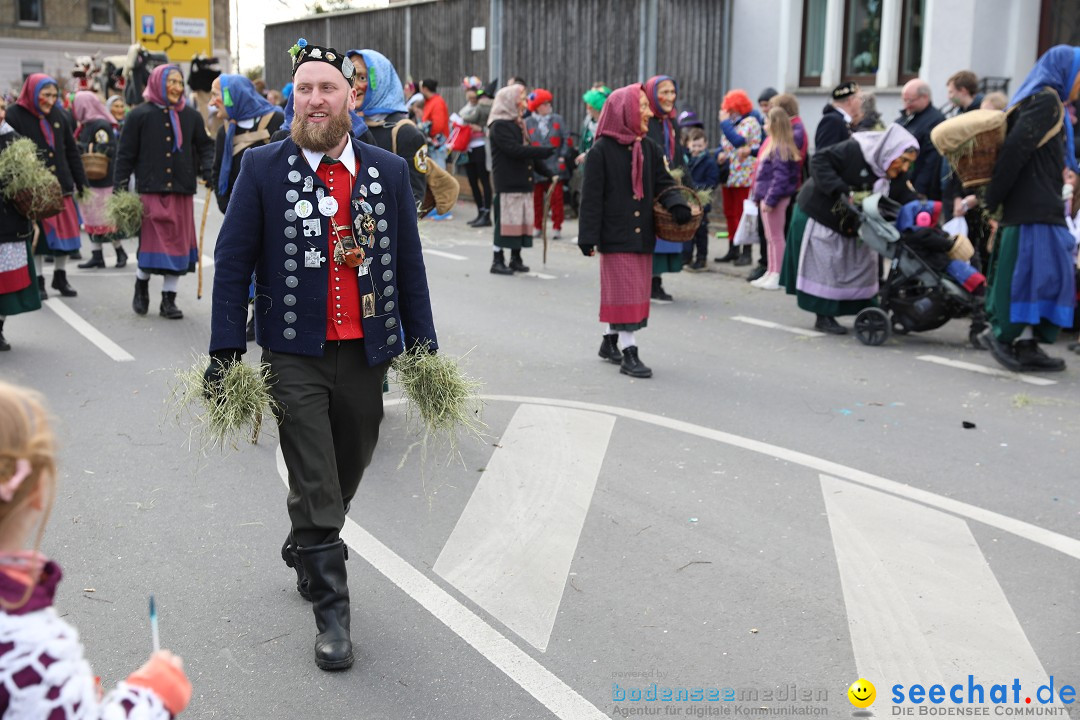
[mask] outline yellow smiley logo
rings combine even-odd
[[[876,690],[874,685],[865,679],[860,678],[851,685],[848,690],[848,697],[853,706],[860,708],[865,708],[870,706],[874,701],[876,697]]]

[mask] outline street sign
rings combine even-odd
[[[172,62],[189,62],[195,54],[212,55],[212,0],[132,0],[132,25],[133,43],[138,43],[151,52],[165,52]]]

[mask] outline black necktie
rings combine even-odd
[[[328,165],[339,164],[340,162],[339,160],[332,158],[327,155],[323,155],[322,160],[321,158],[320,164],[324,164]]]

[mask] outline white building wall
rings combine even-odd
[[[719,90],[723,92],[736,88],[744,89],[754,103],[762,90],[769,86],[783,92],[784,86],[779,68],[781,39],[779,31],[780,6],[794,0],[732,0],[731,77],[731,87]]]

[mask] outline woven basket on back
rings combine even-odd
[[[95,181],[105,179],[108,174],[109,159],[107,155],[101,153],[91,152],[81,154],[83,165],[87,179]]]
[[[655,200],[653,209],[654,227],[654,232],[657,237],[674,242],[690,242],[701,223],[703,209],[695,193],[685,186],[678,185],[669,188],[660,193]],[[680,224],[675,221],[670,212],[661,202],[661,198],[671,193],[680,193],[684,195],[691,210],[692,220],[684,224]]]
[[[973,188],[988,184],[992,177],[994,165],[1006,134],[1006,116],[1003,112],[979,109],[962,114],[938,124],[931,132],[931,140],[937,150],[948,160],[966,188]]]

